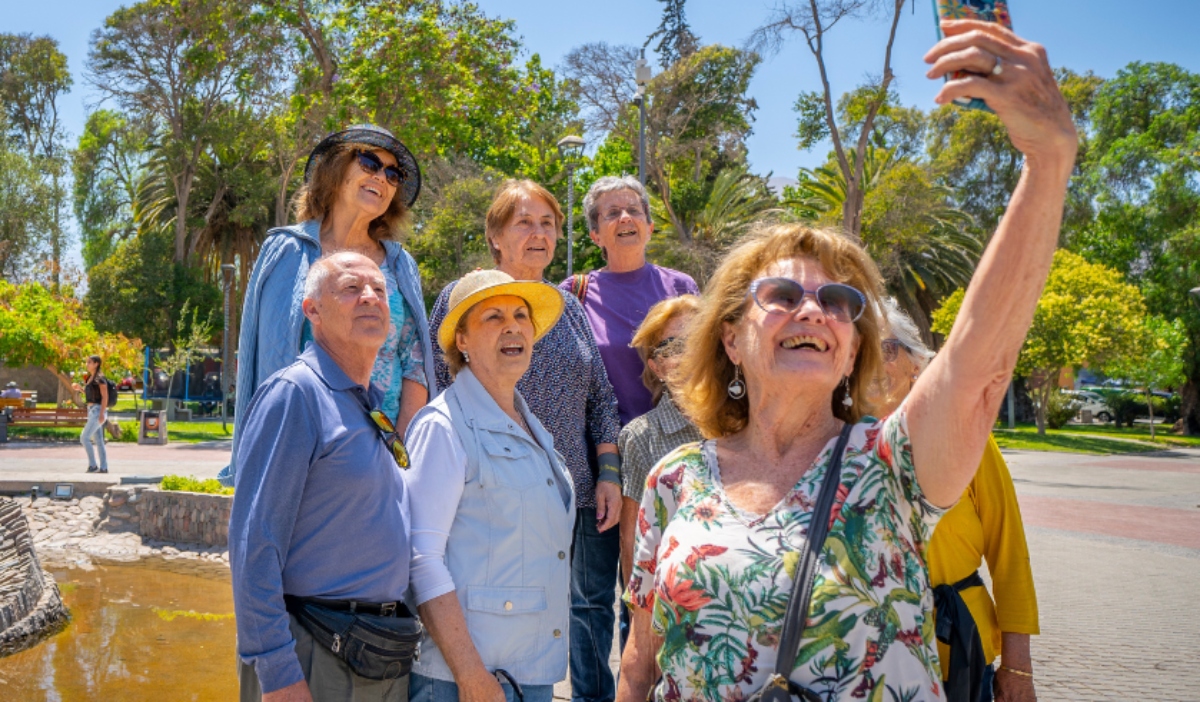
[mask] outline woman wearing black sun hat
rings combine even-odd
[[[417,265],[397,240],[410,222],[410,210],[421,188],[419,164],[403,143],[385,129],[372,125],[355,125],[324,137],[314,148],[306,165],[303,184],[293,199],[296,224],[269,230],[246,288],[239,341],[235,427],[247,409],[256,388],[273,373],[293,363],[311,336],[301,308],[305,278],[311,263],[334,252],[351,251],[365,255],[380,266],[386,280],[391,323],[387,342],[379,353],[371,380],[385,391],[381,415],[402,433],[413,414],[428,401],[434,381],[433,356]],[[225,484],[234,485],[232,470],[226,467],[219,477]]]

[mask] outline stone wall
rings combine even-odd
[[[106,495],[100,528],[108,531],[135,530],[144,538],[157,541],[225,547],[228,541],[228,527],[233,496],[159,490],[140,486],[114,487]]]
[[[24,648],[65,622],[67,615],[53,578],[43,571],[34,550],[29,525],[20,506],[11,498],[0,498],[0,656]]]

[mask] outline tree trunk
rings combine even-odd
[[[1150,423],[1150,432],[1152,441],[1155,440],[1155,421],[1153,407],[1153,396],[1148,385],[1145,394],[1148,408]]]
[[[177,207],[175,227],[174,254],[174,263],[186,263],[187,255],[187,212],[192,176],[189,167],[184,172],[175,178]]]
[[[1181,390],[1182,403],[1181,408],[1181,417],[1183,421],[1183,434],[1191,436],[1200,435],[1200,377],[1193,376],[1186,381]]]
[[[1056,384],[1051,380],[1051,376],[1048,374],[1039,387],[1035,389],[1035,394],[1037,401],[1035,408],[1035,420],[1039,437],[1045,437],[1047,424],[1047,409],[1050,392]],[[1057,374],[1054,374],[1052,378],[1057,379]]]
[[[61,387],[65,390],[67,395],[72,403],[81,408],[86,406],[82,393],[76,392],[72,386],[74,382],[72,378],[56,368],[49,368],[55,375]]]

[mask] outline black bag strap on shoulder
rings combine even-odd
[[[817,502],[814,508],[804,549],[797,564],[793,590],[786,612],[773,679],[778,684],[787,681],[793,669],[799,650],[808,615],[817,567],[829,529],[832,506],[839,484],[844,451],[850,436],[852,425],[847,423],[842,430],[821,487]]]

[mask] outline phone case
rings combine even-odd
[[[939,22],[943,19],[963,20],[967,19],[999,23],[1009,29],[1013,29],[1007,0],[933,0],[938,39],[943,38]],[[954,100],[955,104],[971,109],[991,111],[984,100],[976,98],[962,98]],[[955,72],[945,79],[949,80],[963,77],[970,74],[964,72]]]

